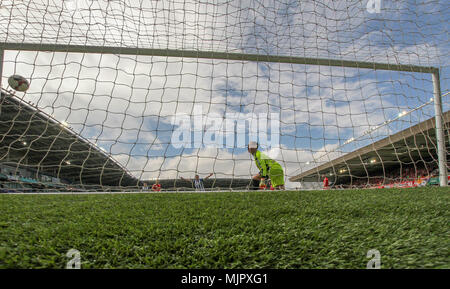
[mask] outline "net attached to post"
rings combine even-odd
[[[289,189],[322,188],[324,179],[329,179],[329,188],[406,187],[429,184],[439,174],[438,147],[443,147],[446,160],[449,153],[448,37],[449,1],[89,1],[38,1],[0,1],[0,48],[3,52],[0,139],[0,159],[2,191],[91,191],[150,190],[157,181],[163,190],[196,190],[194,178],[202,179],[205,190],[244,190],[253,188],[252,178],[260,172],[246,145],[251,141],[257,141],[261,152],[282,167],[285,187]],[[439,82],[441,93],[444,145],[437,143],[434,90],[431,74],[440,72]],[[8,84],[8,77],[17,73],[30,81],[30,87],[25,93],[14,91]]]

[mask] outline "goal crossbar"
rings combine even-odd
[[[214,59],[240,61],[264,62],[326,66],[345,67],[359,69],[364,69],[426,73],[432,74],[435,107],[438,160],[440,171],[440,186],[447,186],[446,156],[445,153],[445,142],[442,124],[443,115],[440,88],[439,79],[439,67],[425,66],[403,64],[399,64],[332,59],[274,55],[252,54],[229,52],[199,51],[185,50],[143,48],[131,47],[93,46],[54,44],[32,43],[6,43],[4,42],[0,44],[0,79],[1,79],[3,56],[3,52],[7,50],[24,51],[37,51],[50,52],[114,54],[148,56],[173,57],[205,59]]]
[[[437,67],[386,63],[357,61],[317,58],[290,56],[271,55],[255,54],[203,51],[164,49],[138,48],[130,47],[94,46],[73,45],[51,44],[17,43],[0,43],[0,50],[42,51],[57,52],[84,53],[118,54],[127,55],[154,56],[211,59],[242,61],[268,62],[313,65],[343,67],[379,70],[404,71],[408,72],[431,73],[435,73],[439,71]]]

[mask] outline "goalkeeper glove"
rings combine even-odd
[[[266,183],[265,179],[261,179],[260,182],[259,186],[261,186],[259,187],[265,189],[266,187]]]

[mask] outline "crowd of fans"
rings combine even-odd
[[[61,181],[60,179],[48,177],[45,178],[41,176],[37,178],[22,175],[18,169],[15,173],[0,168],[0,193],[21,193],[50,192],[78,192],[101,191],[111,192],[120,191],[120,188],[97,185],[76,184],[72,184],[66,181]]]
[[[437,164],[432,163],[425,165],[412,164],[385,170],[374,177],[362,177],[352,176],[349,181],[338,183],[332,183],[325,175],[322,180],[324,189],[346,189],[369,188],[405,188],[423,186],[431,184],[430,180],[436,180],[439,174]],[[0,170],[0,193],[23,192],[73,192],[94,191],[98,190],[105,191],[119,191],[119,188],[108,188],[104,186],[92,186],[88,187],[74,184],[69,184],[61,182],[53,182],[40,180]],[[163,186],[157,181],[154,183],[143,183],[142,191],[151,191],[158,192],[165,188],[177,189],[174,185],[174,180],[166,180]],[[208,183],[208,188],[220,189],[221,187],[230,189],[232,185],[228,179],[219,179],[212,183]],[[233,187],[236,186],[236,189],[246,189],[245,185],[249,180],[244,179],[240,180],[234,180]],[[185,190],[190,188],[184,188],[183,184],[180,184]]]
[[[405,188],[423,186],[430,184],[430,180],[439,176],[439,172],[436,163],[431,163],[426,166],[422,165],[414,164],[393,168],[380,175],[372,177],[359,177],[353,176],[349,182],[333,185],[335,186],[325,186],[328,181],[325,177],[323,183],[325,188],[332,187],[336,189],[361,188]]]

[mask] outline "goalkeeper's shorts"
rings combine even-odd
[[[272,186],[275,187],[280,186],[285,184],[284,179],[284,172],[281,166],[279,167],[274,167],[270,168],[269,173],[269,177],[271,181]]]

